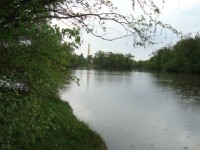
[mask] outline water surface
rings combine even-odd
[[[77,70],[73,73],[80,79],[80,86],[74,83],[69,84],[62,93],[62,99],[68,101],[72,107],[76,116],[81,120],[87,123],[104,138],[110,150],[181,150],[185,149],[198,150],[200,149],[200,75],[190,74],[174,74],[152,73],[132,71],[130,72],[110,71],[81,70]]]

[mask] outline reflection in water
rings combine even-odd
[[[170,74],[161,74],[161,73],[156,75],[156,80],[158,84],[159,85],[163,87],[168,87],[172,89],[177,95],[181,96],[181,98],[182,102],[192,104],[199,105],[200,103],[200,75],[198,74],[176,74],[178,73]]]
[[[80,87],[73,83],[63,92],[62,97],[64,100],[68,100],[73,108],[75,114],[82,120],[86,122],[104,138],[110,150],[162,150],[181,150],[185,149],[200,150],[200,92],[200,79],[199,75],[183,74],[164,74],[158,73],[134,72],[113,72],[89,70],[76,70],[75,75],[80,78]]]
[[[90,81],[89,77],[90,79],[89,71],[88,69],[87,72],[87,90],[89,90],[89,79]]]

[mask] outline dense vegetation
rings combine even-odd
[[[135,57],[130,54],[126,54],[126,55],[119,53],[108,52],[106,53],[102,51],[97,51],[99,52],[96,52],[94,56],[93,61],[94,66],[95,66],[99,68],[116,69],[132,69],[134,60],[131,58]]]
[[[50,101],[51,97],[56,97],[60,88],[72,78],[68,69],[70,67],[71,59],[73,55],[70,45],[62,42],[62,35],[58,27],[51,27],[47,22],[43,21],[36,25],[35,23],[18,30],[30,30],[38,33],[35,34],[28,34],[21,36],[12,36],[1,39],[0,56],[0,62],[1,66],[0,69],[0,103],[1,107],[0,116],[0,149],[21,149],[35,147],[41,142],[44,142],[36,149],[49,146],[56,148],[56,146],[60,147],[64,146],[70,148],[81,149],[87,147],[84,149],[92,149],[96,146],[97,147],[102,145],[102,140],[82,124],[77,121],[75,124],[75,119],[71,120],[72,115],[69,111],[69,106],[60,108],[62,104],[58,98],[56,98],[57,102],[52,102]],[[95,145],[95,144],[90,138],[95,136],[99,143]],[[60,123],[58,121],[54,121],[60,117],[64,120]],[[66,111],[62,110],[62,114],[59,114],[59,109],[66,109]],[[78,136],[84,139],[76,139],[75,136]],[[74,126],[69,129],[66,128],[70,126]],[[54,139],[60,137],[59,141]],[[66,119],[62,117],[65,115]],[[79,130],[80,127],[81,133]]]
[[[87,58],[84,57],[83,54],[79,55],[75,54],[73,54],[71,61],[71,67],[75,68],[80,67],[88,67],[89,66],[89,62],[88,62]]]
[[[135,64],[135,68],[140,68],[154,70],[162,71],[179,72],[200,72],[200,39],[197,35],[196,37],[190,37],[183,39],[179,41],[173,46],[164,47],[153,53],[153,55],[149,60],[145,61],[140,61]]]
[[[163,47],[153,53],[151,58],[149,60],[145,61],[139,60],[141,61],[137,61],[133,60],[134,56],[130,54],[126,54],[126,55],[119,53],[107,52],[99,51],[95,53],[93,57],[91,57],[92,61],[92,66],[96,68],[115,69],[141,69],[158,71],[179,72],[200,72],[200,40],[199,36],[195,36],[197,37],[189,37],[182,39],[179,41],[173,46],[169,46]],[[72,61],[77,60],[75,61],[77,62],[72,64],[77,64],[76,67],[78,66],[87,67],[89,64],[88,57],[87,59],[82,56],[84,55],[76,56],[76,57],[77,58]]]
[[[46,147],[53,149],[57,149],[57,147],[61,149],[93,149],[102,147],[103,144],[105,150],[106,148],[105,144],[97,134],[89,130],[89,128],[82,123],[79,122],[72,114],[70,107],[62,102],[58,97],[59,90],[68,82],[73,78],[70,74],[69,68],[71,67],[74,54],[73,49],[80,43],[79,30],[77,29],[61,29],[50,24],[50,20],[39,17],[51,14],[44,8],[51,8],[52,5],[50,1],[25,1],[17,0],[15,1],[10,1],[7,6],[3,7],[8,1],[2,2],[1,0],[0,23],[0,108],[0,149],[31,149],[35,147],[38,149],[42,149]],[[64,42],[65,35],[70,36],[71,40],[70,42]],[[94,141],[90,139],[96,137]]]
[[[105,150],[108,148],[107,147],[99,135],[95,133],[86,125],[82,122],[78,121],[76,117],[73,115],[73,111],[72,110],[67,102],[60,101],[60,99],[58,98],[49,98],[48,100],[44,101],[42,106],[40,107],[44,107],[46,115],[47,114],[51,114],[52,112],[54,116],[52,119],[52,124],[55,126],[45,134],[44,134],[42,138],[38,138],[36,142],[38,144],[35,144],[31,145],[32,149],[50,149],[54,150],[57,149],[62,150],[60,149],[73,150]]]
[[[78,55],[74,54],[72,59],[71,62],[73,64],[72,67],[77,68],[77,67],[92,68],[90,67],[101,69],[132,69],[134,64],[135,64],[135,60],[133,60],[133,58],[134,56],[130,54],[126,54],[109,52],[107,52],[99,51],[95,53],[94,56],[91,55],[86,58],[82,55],[84,54]]]

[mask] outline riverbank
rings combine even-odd
[[[42,139],[38,141],[36,147],[35,145],[35,149],[54,149],[85,150],[107,150],[107,147],[105,143],[101,137],[96,133],[89,128],[86,124],[80,121],[74,116],[73,111],[69,105],[68,102],[65,102],[57,98],[56,100],[55,98],[48,101],[46,107],[48,107],[52,109],[51,110],[55,116],[54,117],[53,122],[55,130],[52,130],[47,133]],[[50,110],[50,109],[46,109],[46,110]]]

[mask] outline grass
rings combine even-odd
[[[53,125],[54,123],[56,129],[51,130],[37,142],[37,145],[32,149],[41,149],[72,150],[107,150],[107,147],[105,143],[101,137],[96,133],[89,128],[86,124],[80,121],[75,117],[71,108],[68,103],[68,102],[61,101],[60,99],[52,98],[53,99],[49,100],[45,106],[47,111],[46,113],[51,110],[55,115],[54,119],[53,120]]]

